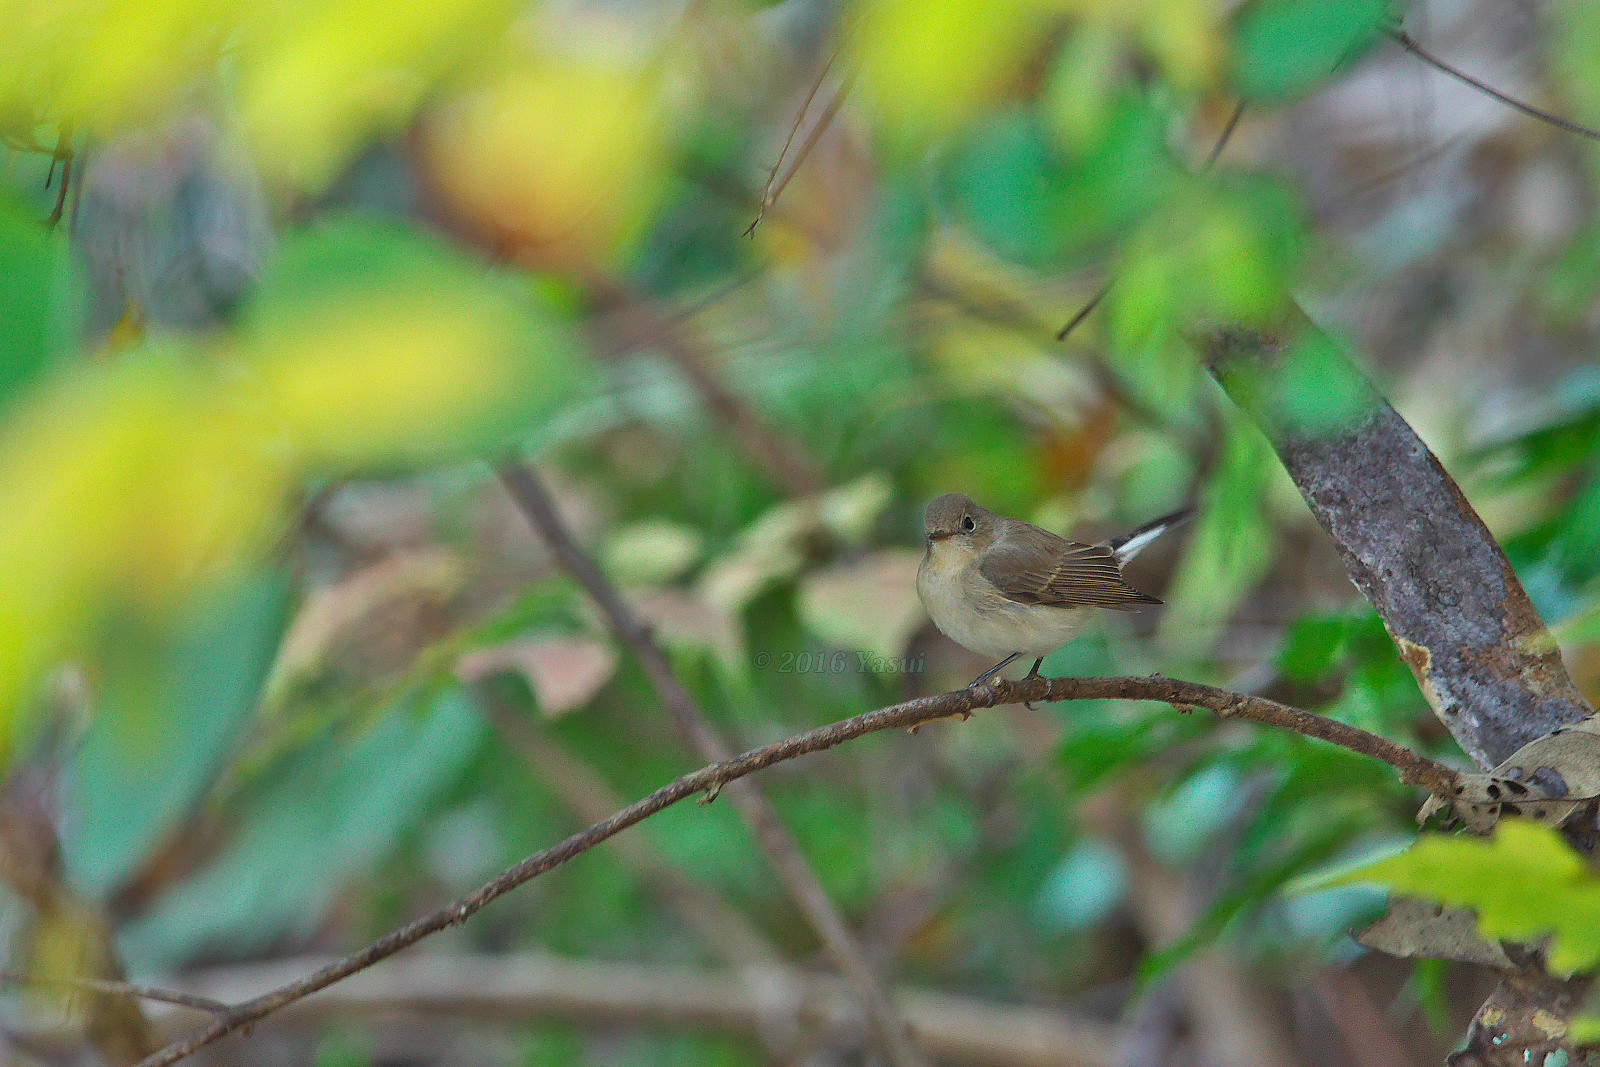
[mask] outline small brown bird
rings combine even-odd
[[[1127,611],[1162,601],[1131,588],[1124,580],[1120,568],[1159,535],[1190,517],[1188,508],[1149,522],[1123,537],[1096,545],[1078,544],[1031,524],[992,513],[961,493],[949,493],[932,500],[925,512],[926,553],[918,572],[917,593],[938,628],[958,644],[986,656],[1004,657],[970,683],[975,687],[1022,655],[1037,657],[1026,677],[1037,676],[1044,657],[1070,640],[1082,626],[1091,607]]]

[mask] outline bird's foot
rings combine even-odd
[[[975,689],[982,685],[985,681],[1008,665],[1021,654],[1014,652],[983,672],[968,685],[967,689]]]

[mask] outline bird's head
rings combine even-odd
[[[964,542],[976,547],[992,539],[995,519],[994,514],[978,505],[968,496],[962,493],[948,493],[933,500],[926,508],[924,523],[925,539],[930,548],[937,543],[951,538],[957,543]]]

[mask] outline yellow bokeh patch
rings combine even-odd
[[[551,336],[535,336],[516,294],[495,279],[469,279],[418,252],[414,260],[396,256],[382,285],[365,284],[316,303],[285,295],[240,338],[145,342],[92,367],[74,367],[16,401],[0,439],[0,512],[11,517],[0,530],[0,751],[13,744],[34,686],[54,661],[92,649],[107,613],[130,611],[159,625],[198,592],[231,576],[278,533],[285,494],[305,472],[462,455],[485,440],[477,426],[503,428],[529,410],[530,369],[555,404],[574,377],[567,350]]]
[[[653,75],[619,59],[556,52],[511,58],[444,108],[430,127],[427,157],[441,189],[458,213],[516,260],[544,265],[580,267],[606,262],[637,235],[663,187],[666,167],[665,121]]]

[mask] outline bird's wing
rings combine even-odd
[[[1013,521],[979,557],[979,572],[1008,598],[1021,603],[1060,607],[1092,606],[1129,611],[1143,604],[1158,604],[1162,601],[1133,589],[1123,579],[1114,551],[1107,545],[1087,545],[1071,541],[1029,524]]]

